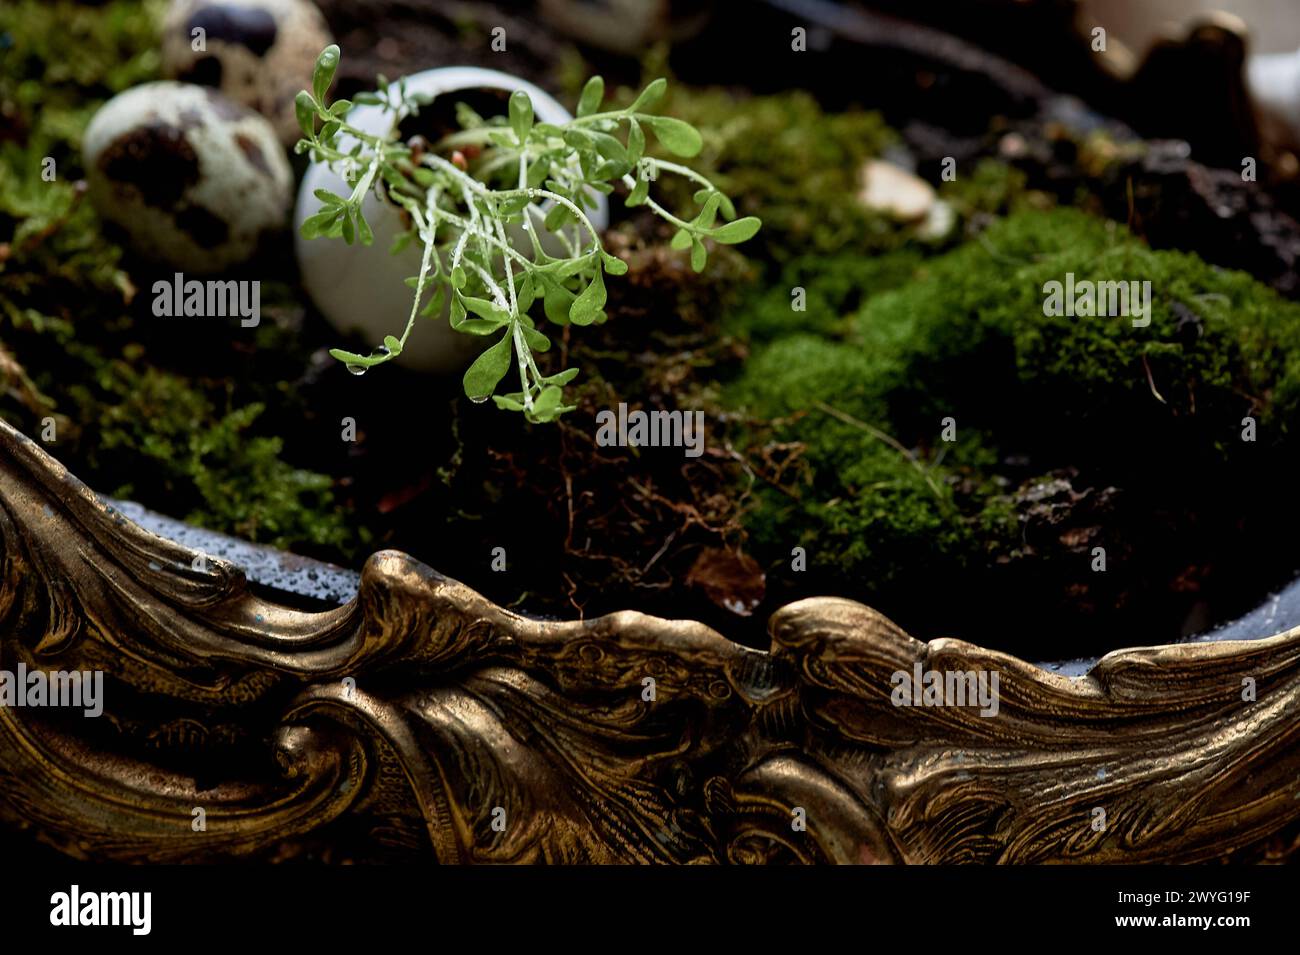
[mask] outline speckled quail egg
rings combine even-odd
[[[262,242],[284,227],[291,199],[292,175],[287,159],[267,119],[209,88],[167,81],[139,85],[116,96],[96,112],[83,137],[83,159],[92,201],[103,218],[122,229],[142,255],[191,272],[213,272],[248,260]]]
[[[165,77],[221,89],[224,94],[270,118],[283,144],[292,145],[300,136],[292,101],[299,90],[310,87],[314,64],[321,51],[333,42],[322,13],[308,0],[173,0],[165,15],[162,30],[162,58]]]

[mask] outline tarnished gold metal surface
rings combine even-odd
[[[103,717],[63,709],[0,707],[0,819],[75,857],[143,861],[312,858],[334,861],[424,858],[441,862],[1114,862],[1276,858],[1288,854],[1300,809],[1300,631],[1258,641],[1134,649],[1111,653],[1084,679],[1065,679],[1009,656],[954,640],[917,641],[865,606],[833,597],[801,601],[773,615],[771,653],[741,647],[701,624],[623,613],[583,622],[538,622],[513,614],[400,553],[380,552],[366,563],[357,600],[336,610],[310,614],[269,603],[248,590],[241,572],[149,534],[103,504],[33,442],[0,423],[0,669],[105,670]],[[923,670],[998,673],[998,715],[982,717],[978,706],[894,706],[892,675]]]

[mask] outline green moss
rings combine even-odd
[[[726,400],[764,420],[777,422],[761,440],[797,443],[804,451],[783,486],[758,488],[755,509],[746,516],[746,526],[760,555],[778,558],[797,543],[816,556],[819,568],[830,571],[841,592],[857,592],[865,581],[874,587],[889,587],[922,566],[932,573],[957,573],[990,552],[1012,547],[1016,528],[997,484],[987,473],[997,464],[986,435],[963,429],[954,444],[945,446],[942,465],[937,463],[935,450],[900,443],[890,422],[892,393],[907,382],[906,341],[910,328],[894,328],[895,336],[877,334],[871,346],[799,335],[787,337],[757,351]],[[757,451],[756,435],[751,435],[751,450]]]
[[[778,278],[753,289],[740,306],[727,315],[724,326],[727,331],[755,341],[766,341],[799,332],[810,332],[831,336],[844,330],[846,321],[870,296],[903,284],[913,276],[922,262],[921,252],[917,248],[907,247],[895,251],[874,255],[854,250],[798,256],[781,267]],[[798,300],[796,290],[803,290]]]
[[[904,231],[888,218],[867,212],[846,198],[858,193],[858,171],[864,160],[877,155],[896,138],[877,113],[857,110],[840,113],[826,113],[809,93],[797,91],[771,95],[745,95],[718,88],[693,88],[673,83],[662,111],[692,123],[701,131],[705,145],[692,165],[711,178],[737,203],[738,215],[758,215],[764,222],[763,230],[744,250],[753,256],[763,251],[779,262],[810,254],[835,254],[847,248],[865,251],[897,247],[903,241]],[[689,202],[688,192],[679,197]]]
[[[1226,464],[1239,447],[1240,420],[1248,412],[1260,418],[1260,444],[1285,444],[1296,405],[1296,363],[1300,356],[1300,309],[1244,274],[1217,269],[1186,253],[1151,250],[1116,225],[1071,210],[1017,215],[989,230],[978,242],[923,267],[920,282],[870,301],[854,321],[858,343],[878,348],[880,337],[911,326],[902,355],[910,380],[893,394],[894,421],[922,432],[940,411],[996,426],[1003,446],[1033,448],[1040,456],[1073,454],[1084,461],[1104,460],[1134,472],[1149,467],[1168,470],[1166,434],[1179,452],[1176,464],[1203,459]],[[1136,329],[1127,318],[1044,316],[1044,283],[1064,280],[1069,272],[1078,280],[1151,282],[1150,327]],[[1111,460],[1110,447],[1124,447],[1123,460]]]
[[[278,437],[252,435],[250,429],[264,409],[261,404],[218,404],[189,380],[151,368],[138,370],[127,361],[112,361],[101,367],[96,383],[73,386],[69,394],[80,410],[78,415],[99,414],[97,439],[87,451],[87,464],[101,475],[126,477],[112,492],[113,496],[167,502],[169,511],[199,525],[221,528],[244,538],[279,545],[343,550],[355,544],[353,533],[335,512],[328,477],[291,467],[280,458],[282,443]]]
[[[121,251],[101,236],[98,221],[81,195],[77,182],[82,176],[80,153],[82,131],[104,100],[133,85],[155,78],[158,62],[157,22],[164,3],[116,0],[96,9],[73,3],[20,0],[0,6],[0,43],[3,47],[0,75],[0,241],[8,245],[0,259],[0,297],[9,313],[20,307],[55,315],[66,312],[65,305],[101,295],[120,299],[130,283],[118,267]],[[42,176],[45,159],[53,160],[55,178],[48,182]]]
[[[56,192],[68,189],[80,173],[79,155],[82,132],[102,101],[132,86],[156,78],[159,62],[157,27],[166,4],[160,0],[114,0],[98,8],[60,0],[16,0],[0,6],[0,41],[3,45],[3,68],[0,72],[1,125],[5,126],[3,160],[10,188],[24,182],[50,186],[40,181],[40,161],[47,156],[55,159],[59,173]],[[39,194],[28,189],[29,198]]]
[[[940,194],[962,218],[969,220],[976,217],[1003,216],[1017,211],[1051,208],[1055,200],[1046,194],[1028,188],[1026,175],[1016,168],[998,160],[981,159],[970,173],[940,184]]]
[[[158,28],[167,0],[115,0],[95,5],[62,0],[10,0],[0,12],[0,28],[10,39],[6,56],[7,76],[28,81],[39,80],[50,91],[115,92],[153,78],[159,67]]]
[[[1135,500],[1204,514],[1220,505],[1206,500],[1207,486],[1228,497],[1227,511],[1281,500],[1286,470],[1298,460],[1293,421],[1300,408],[1300,308],[1243,274],[1219,270],[1191,255],[1150,249],[1119,226],[1072,210],[1019,213],[990,227],[978,240],[915,267],[916,280],[873,295],[851,316],[814,315],[802,331],[759,343],[747,367],[725,394],[728,404],[774,426],[753,428],[745,437],[753,454],[766,443],[797,442],[803,455],[781,487],[763,487],[746,525],[771,562],[781,560],[797,542],[810,549],[846,592],[871,591],[909,576],[933,579],[1014,557],[1021,546],[1013,492],[1029,476],[1076,468],[1084,485],[1124,487]],[[1044,316],[1044,282],[1064,279],[1068,271],[1078,279],[1152,282],[1151,325],[1136,329],[1129,318]],[[1242,442],[1242,419],[1249,414],[1258,421],[1258,441]],[[955,419],[958,441],[944,442],[940,434],[946,416]],[[833,286],[825,302],[852,301]],[[759,321],[760,337],[770,336],[775,322]]]
[[[158,65],[157,25],[164,3],[115,0],[98,8],[23,0],[0,7],[0,36],[4,68],[0,75],[0,380],[0,415],[32,435],[40,434],[42,417],[54,416],[58,438],[52,451],[98,490],[129,497],[217,530],[338,559],[356,553],[365,540],[334,502],[328,476],[296,468],[282,458],[282,440],[261,426],[264,404],[285,390],[274,375],[224,375],[216,365],[204,364],[211,381],[182,369],[170,370],[159,339],[179,335],[134,321],[129,303],[136,290],[120,266],[123,251],[106,238],[79,185],[81,132],[104,100],[129,86],[155,78]],[[257,372],[264,371],[281,356],[277,374],[300,374],[306,357],[276,321],[266,319],[256,333]],[[263,317],[272,316],[285,289],[280,283],[263,282]],[[48,183],[40,176],[45,156],[55,160],[56,179]],[[206,355],[220,363],[218,349]]]

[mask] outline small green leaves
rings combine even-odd
[[[575,298],[574,294],[566,289],[550,276],[543,273],[542,277],[545,288],[544,295],[544,311],[547,319],[560,325],[568,324],[570,310]]]
[[[534,420],[542,422],[550,421],[558,414],[562,392],[561,388],[549,385],[544,387],[535,402],[532,414]]]
[[[535,299],[535,287],[532,274],[530,273],[525,275],[519,287],[517,294],[518,308],[521,315],[527,313],[532,304]]]
[[[575,325],[584,326],[604,319],[603,308],[606,301],[606,294],[601,271],[597,269],[591,282],[574,300],[569,310],[569,320]]]
[[[668,150],[676,155],[689,158],[698,154],[703,146],[702,138],[697,130],[688,123],[671,117],[659,116],[646,116],[641,119],[654,133],[659,142]]]
[[[757,233],[761,226],[761,220],[756,217],[750,216],[724,224],[724,225],[713,230],[710,235],[715,241],[725,244],[736,244],[747,241]]]
[[[703,207],[696,217],[692,224],[697,231],[707,231],[712,228],[721,199],[721,194],[715,191],[709,193],[706,198]]]
[[[525,412],[527,420],[534,423],[546,423],[554,420],[563,413],[574,410],[575,406],[561,406],[562,392],[558,379],[562,376],[554,376],[549,379],[543,379],[544,383],[533,403],[531,410],[525,405],[523,392],[515,392],[504,395],[493,395],[493,401],[500,409]],[[571,369],[572,374],[565,372],[561,375],[568,375],[565,381],[569,380],[577,373],[577,369]]]
[[[434,292],[430,297],[429,301],[419,313],[421,317],[431,318],[439,316],[445,303],[445,295],[443,286],[439,285],[434,288]]]
[[[324,235],[341,234],[341,220],[348,214],[345,206],[341,205],[328,206],[304,220],[299,229],[300,234],[303,238],[309,240]]]
[[[544,220],[544,225],[547,230],[551,232],[556,232],[574,221],[571,211],[565,206],[556,204],[547,214]]]
[[[503,200],[497,204],[497,214],[505,219],[519,215],[526,206],[530,204],[530,198],[525,194],[520,194]]]
[[[520,325],[521,332],[527,345],[535,352],[544,353],[550,349],[551,343],[549,339],[543,334],[535,329],[525,325]]]
[[[747,217],[716,227],[711,226],[720,204],[721,194],[714,192],[707,199],[704,206],[694,222],[687,223],[674,234],[670,242],[671,249],[681,251],[690,248],[690,261],[694,271],[702,272],[707,262],[707,249],[701,240],[706,237],[723,244],[735,244],[746,241],[754,236],[762,225],[757,217]]]
[[[462,129],[476,129],[484,126],[486,121],[471,107],[463,101],[457,101],[455,105],[456,120]]]
[[[584,128],[572,127],[563,130],[562,137],[567,145],[577,152],[595,149],[594,136],[593,132]]]
[[[328,351],[331,356],[345,365],[350,372],[358,375],[362,374],[368,369],[393,359],[401,352],[400,341],[398,347],[393,349],[386,346],[373,352],[369,355],[365,356],[344,350],[335,348]]]
[[[355,211],[355,218],[357,230],[357,237],[363,246],[368,246],[373,243],[373,233],[362,211],[358,206]]]
[[[707,260],[707,250],[701,241],[693,238],[691,246],[691,255],[690,259],[693,270],[698,273],[703,271]]]
[[[507,310],[487,300],[463,295],[461,299],[468,311],[473,313],[488,321],[499,325],[508,323],[512,318]]]
[[[297,94],[294,101],[296,118],[301,131],[305,137],[312,138],[315,132],[314,127],[316,112],[316,107],[311,95],[304,90]]]
[[[483,335],[490,334],[511,323],[512,318],[508,311],[490,301],[453,292],[453,303],[450,314],[450,324],[453,330],[468,334]],[[466,318],[470,312],[481,317],[475,319]]]
[[[646,178],[638,177],[633,188],[625,202],[625,206],[632,207],[643,205],[648,197],[650,181]]]
[[[526,175],[526,185],[530,188],[535,188],[543,183],[549,175],[550,169],[550,163],[544,159],[540,158],[527,168]]]
[[[640,124],[635,118],[631,118],[629,122],[628,143],[626,153],[628,162],[634,165],[643,157],[646,142],[644,133]]]
[[[590,138],[600,156],[618,163],[629,166],[626,149],[618,139],[606,133],[589,131],[585,134]],[[628,171],[624,169],[616,174],[621,175]]]
[[[579,373],[579,369],[574,368],[565,370],[541,380],[545,383],[550,384],[560,387],[566,385],[577,377]]]
[[[523,413],[530,423],[550,422],[575,407],[565,403],[564,388],[579,374],[576,368],[557,370],[540,357],[552,352],[552,326],[584,326],[606,321],[606,275],[626,275],[629,263],[604,249],[588,212],[618,185],[628,190],[627,206],[640,206],[676,227],[671,247],[687,252],[697,272],[707,264],[709,239],[729,245],[750,239],[760,226],[756,218],[735,219],[734,204],[713,185],[689,168],[646,153],[650,134],[670,154],[689,157],[700,153],[704,140],[690,123],[650,112],[666,97],[667,81],[655,79],[624,109],[605,109],[605,83],[595,75],[582,87],[574,119],[564,124],[538,122],[528,93],[512,92],[505,116],[482,116],[461,102],[455,109],[461,128],[430,148],[377,136],[348,123],[353,101],[391,113],[394,119],[415,114],[429,99],[408,91],[404,80],[378,79],[378,90],[329,104],[326,99],[339,65],[339,48],[330,45],[317,58],[311,89],[295,97],[295,114],[304,138],[294,147],[329,165],[348,183],[343,195],[316,189],[321,207],[299,227],[304,238],[335,237],[370,245],[375,236],[361,209],[370,194],[401,208],[403,228],[391,246],[394,254],[419,255],[419,273],[406,280],[414,296],[406,328],[367,355],[336,349],[330,353],[356,375],[400,355],[418,317],[448,321],[453,330],[493,341],[463,372],[464,393],[472,400]],[[661,172],[690,180],[698,208],[692,220],[675,216],[649,195]],[[495,394],[502,381],[518,374],[517,390]]]
[[[302,238],[308,240],[313,239],[321,235],[326,228],[333,222],[334,216],[331,212],[325,210],[314,214],[303,221],[298,229]]]
[[[523,397],[522,391],[505,395],[492,395],[492,400],[499,409],[512,411],[525,411],[525,406],[522,401]]]
[[[462,378],[465,394],[474,402],[486,401],[509,370],[512,353],[511,335],[508,330],[498,342],[487,349],[473,362]]]
[[[533,106],[527,93],[521,90],[516,90],[511,96],[509,102],[509,120],[518,142],[521,147],[526,144],[528,136],[533,124]]]
[[[577,107],[576,117],[583,117],[595,113],[599,108],[604,96],[604,83],[602,77],[595,75],[587,80],[582,90]]]
[[[654,80],[641,92],[628,110],[631,114],[652,109],[662,98],[667,88],[667,80],[661,77]]]
[[[317,60],[314,68],[312,81],[315,98],[318,103],[324,104],[328,90],[332,82],[340,60],[340,50],[337,45],[331,44],[322,51]]]

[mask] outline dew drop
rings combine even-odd
[[[488,400],[488,396],[482,396],[478,397],[470,397],[471,402],[478,404],[484,403]]]
[[[381,345],[374,349],[372,353],[372,357],[379,358],[385,358],[389,357],[391,353],[390,349],[386,346]]]
[[[349,364],[345,366],[351,374],[359,376],[365,374],[366,370],[366,367],[358,364]]]

